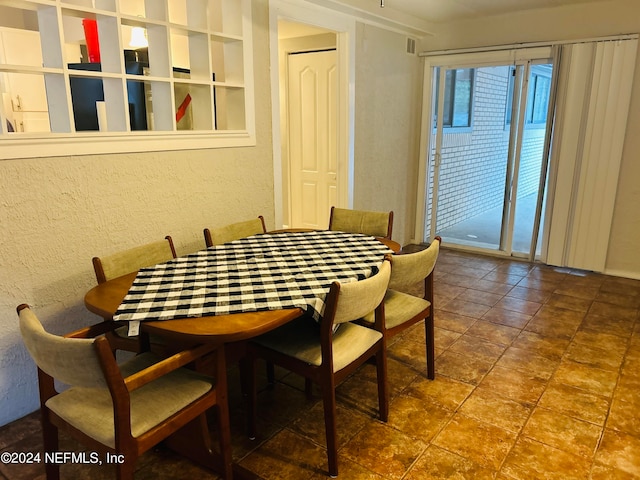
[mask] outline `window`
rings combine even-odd
[[[549,101],[551,81],[551,65],[532,65],[531,70],[527,94],[527,101],[525,115],[525,126],[542,126],[546,124]],[[510,126],[513,101],[513,94],[515,78],[515,67],[511,67],[507,95],[505,123]]]
[[[452,69],[446,70],[445,77],[445,85],[443,115],[443,127],[448,128],[467,128],[471,126],[471,119],[473,92],[474,69]],[[440,67],[436,68],[436,92],[438,92],[440,75],[439,73]],[[438,103],[439,99],[436,95],[435,109],[436,115],[438,111]]]
[[[8,2],[0,1],[0,159],[34,155],[40,144],[43,154],[95,153],[249,145],[255,144],[253,113],[251,22],[251,0],[20,0]],[[26,145],[32,155],[21,153]]]
[[[526,119],[526,123],[531,124],[542,124],[546,123],[551,80],[550,76],[543,75],[538,73],[532,73],[529,84]]]

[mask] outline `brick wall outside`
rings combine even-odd
[[[438,194],[438,231],[442,230],[493,208],[502,206],[504,195],[509,136],[509,126],[505,124],[506,96],[509,66],[477,68],[475,73],[472,124],[470,129],[461,130],[449,129],[444,130]],[[537,126],[525,128],[522,147],[518,197],[528,195],[537,191],[545,128]],[[429,232],[432,191],[430,184],[427,226]],[[435,131],[431,142],[435,147]]]

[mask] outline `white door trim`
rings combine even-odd
[[[355,35],[356,23],[354,18],[336,11],[310,4],[302,0],[269,0],[270,32],[271,95],[272,99],[272,141],[273,145],[275,221],[276,229],[283,225],[283,188],[289,188],[283,184],[282,169],[282,160],[280,96],[280,83],[278,36],[278,19],[286,20],[321,27],[336,32],[337,59],[338,65],[338,136],[337,140],[338,150],[338,175],[337,186],[338,206],[351,207],[353,202],[354,139],[355,119]]]

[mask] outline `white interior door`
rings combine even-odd
[[[338,103],[337,90],[336,50],[325,51],[289,54],[288,59],[288,97],[289,139],[291,227],[320,229],[327,228],[331,205],[337,204],[337,163],[338,151],[336,129]]]

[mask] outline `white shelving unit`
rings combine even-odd
[[[250,0],[0,0],[0,158],[37,156],[42,149],[53,155],[149,150],[152,138],[152,149],[205,148],[255,144]],[[95,22],[99,44],[99,63],[83,25],[84,21]],[[134,30],[148,41],[148,48],[129,46]],[[102,99],[83,94],[87,86],[102,93]]]

